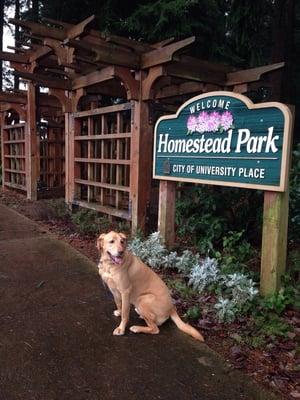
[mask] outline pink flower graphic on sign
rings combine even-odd
[[[196,131],[197,127],[197,119],[196,117],[191,115],[188,119],[187,124],[188,131],[192,132]]]
[[[227,130],[232,126],[233,122],[233,118],[232,114],[229,111],[225,111],[225,112],[221,114],[220,121],[220,125],[222,126],[224,130]]]
[[[195,132],[201,133],[210,132],[216,132],[220,131],[221,132],[226,131],[232,127],[233,123],[233,117],[230,111],[218,112],[214,110],[211,114],[205,111],[201,111],[197,116],[192,115],[188,117],[187,124],[188,134]]]

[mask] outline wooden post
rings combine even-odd
[[[74,162],[75,156],[75,119],[73,114],[69,113],[68,124],[68,133],[66,133],[66,139],[68,136],[68,159],[66,163],[66,174],[68,181],[67,188],[68,198],[67,203],[71,206],[73,201],[75,197],[75,160]]]
[[[283,193],[273,192],[265,192],[264,197],[263,233],[262,242],[261,267],[260,290],[261,295],[265,296],[273,294],[280,288],[281,278],[285,271],[286,265],[287,242],[289,193],[287,191]]]
[[[32,82],[28,82],[27,101],[28,112],[27,119],[26,151],[26,178],[27,194],[27,198],[31,200],[37,200],[37,183],[39,175],[38,154],[37,141],[36,118],[36,87]]]
[[[65,113],[65,200],[66,204],[69,204],[70,200],[70,193],[69,195],[70,189],[70,185],[69,168],[69,164],[70,144],[69,140],[70,122],[70,113],[66,112],[68,113]]]
[[[1,156],[2,174],[2,186],[4,189],[5,185],[4,186],[5,179],[5,160],[4,153],[5,151],[4,146],[5,136],[5,132],[3,128],[5,122],[4,113],[0,113],[0,131],[1,149]]]
[[[152,153],[153,127],[149,120],[149,107],[148,103],[141,100],[142,96],[140,96],[140,101],[132,101],[133,106],[132,113],[133,111],[131,148],[131,169],[130,174],[131,196],[132,228],[132,234],[135,234],[138,230],[145,231],[146,225],[147,210],[149,206],[151,191],[152,169]]]
[[[159,193],[159,201],[158,224],[158,230],[167,248],[173,248],[175,241],[175,202],[176,186],[176,182],[172,181],[166,181],[160,180]]]
[[[260,293],[264,296],[272,295],[281,288],[281,279],[286,269],[287,249],[288,224],[289,204],[289,191],[288,186],[291,163],[292,138],[294,121],[294,106],[289,105],[291,113],[291,122],[289,128],[289,132],[285,132],[288,136],[288,141],[285,168],[287,187],[286,192],[274,192],[264,191],[264,198],[263,225],[262,241],[261,262]]]

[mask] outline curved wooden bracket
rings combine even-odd
[[[147,76],[143,81],[142,79],[142,100],[144,101],[154,99],[154,93],[153,88],[155,81],[161,77],[165,76],[166,74],[165,68],[162,66],[158,66],[151,68]]]
[[[19,114],[20,119],[24,120],[25,122],[27,119],[27,113],[26,106],[21,104],[11,103],[6,103],[5,106],[3,106],[1,111],[7,112],[11,110],[13,110],[18,114]]]
[[[45,38],[47,39],[44,39],[44,45],[47,46],[53,50],[58,59],[58,64],[61,65],[68,65],[72,63],[73,62],[74,54],[75,49],[70,47],[63,46],[61,45],[61,41],[49,38]]]
[[[87,94],[86,89],[82,88],[80,88],[73,92],[75,94],[72,97],[72,112],[76,112],[78,109],[78,104],[81,98]]]
[[[33,62],[29,65],[29,69],[27,70],[31,73],[34,73],[36,68],[38,67],[38,63],[35,61]]]
[[[72,102],[70,98],[66,96],[66,92],[64,90],[58,89],[49,89],[49,94],[56,97],[60,102],[61,103],[63,112],[72,112]]]
[[[128,68],[120,67],[116,66],[115,68],[114,66],[114,76],[120,79],[123,83],[126,90],[128,100],[138,100],[139,96],[139,81],[136,80],[133,76]]]

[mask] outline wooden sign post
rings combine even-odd
[[[275,102],[256,104],[246,97],[235,93],[219,91],[207,93],[193,98],[182,105],[175,115],[161,117],[157,122],[155,128],[154,159],[153,177],[160,180],[159,211],[158,227],[162,237],[168,247],[173,247],[175,235],[175,196],[176,182],[190,182],[264,190],[264,207],[260,289],[263,296],[276,292],[280,286],[280,279],[285,270],[287,241],[288,207],[288,183],[293,116],[288,106]]]

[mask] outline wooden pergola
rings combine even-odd
[[[233,67],[207,62],[187,55],[188,48],[195,41],[194,37],[175,42],[173,38],[158,43],[150,44],[100,32],[89,27],[95,17],[91,16],[76,25],[48,19],[40,23],[13,19],[9,22],[25,29],[24,40],[19,42],[13,53],[1,51],[0,59],[9,61],[14,73],[27,83],[27,92],[0,92],[2,123],[2,145],[3,185],[10,187],[22,186],[30,199],[37,199],[39,190],[39,182],[45,182],[45,175],[41,178],[43,172],[53,178],[47,182],[50,187],[60,174],[60,185],[65,182],[65,200],[70,205],[78,205],[131,221],[133,232],[145,228],[153,195],[152,167],[153,125],[160,115],[174,112],[183,101],[197,94],[218,90],[229,90],[244,94],[265,85],[271,87],[270,75],[273,71],[283,67],[283,63],[264,66],[253,69],[236,71]],[[37,134],[44,122],[48,130],[52,126],[61,128],[60,133]],[[24,162],[12,165],[10,161],[18,150]],[[18,183],[18,168],[26,178]],[[47,160],[53,158],[55,162],[42,165],[43,156]],[[21,133],[9,135],[10,130],[20,130]],[[48,88],[48,93],[41,93],[40,88]],[[55,156],[49,146],[55,144]],[[43,154],[41,142],[47,147]]]
[[[39,106],[37,111],[38,119],[35,123],[36,127],[33,135],[34,137],[36,149],[35,162],[30,162],[33,155],[30,151],[28,137],[28,126],[30,116],[27,105],[27,99],[28,93],[20,91],[17,93],[0,93],[0,103],[2,142],[3,186],[21,191],[28,194],[32,193],[32,167],[37,167],[38,169],[35,173],[37,177],[35,195],[52,197],[55,196],[63,196],[64,192],[65,180],[64,115],[62,112],[60,102],[54,97],[47,94],[38,94],[38,104]]]

